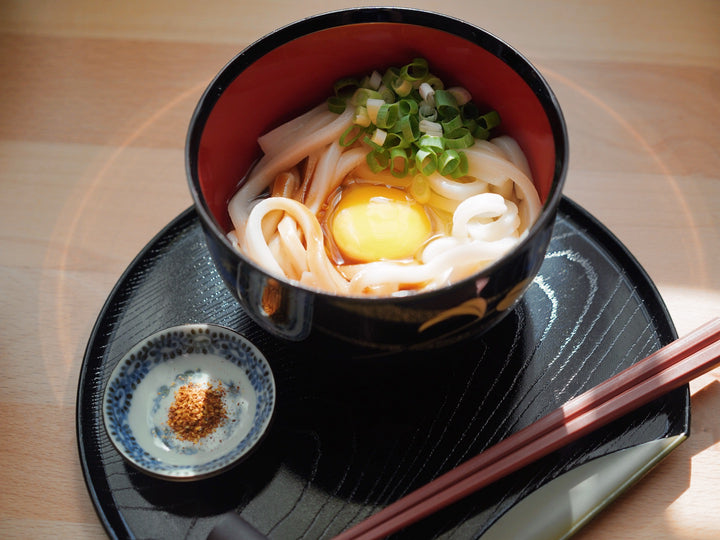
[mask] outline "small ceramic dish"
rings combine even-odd
[[[128,351],[111,373],[103,398],[103,416],[106,429],[112,443],[127,461],[149,475],[170,480],[185,481],[206,478],[220,473],[235,465],[256,446],[268,429],[274,410],[276,394],[274,380],[269,364],[261,352],[242,336],[224,327],[208,324],[187,324],[162,330],[148,337]]]

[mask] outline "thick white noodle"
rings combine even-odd
[[[499,184],[490,186],[490,192],[495,193],[500,195],[504,198],[509,200],[515,198],[515,184],[512,178],[508,178],[503,182]]]
[[[275,178],[278,174],[289,169],[297,164],[316,150],[325,146],[338,139],[352,121],[353,112],[349,106],[341,115],[333,115],[334,119],[314,132],[308,133],[306,137],[296,140],[281,153],[273,155],[264,155],[253,168],[245,183],[231,199],[228,206],[228,212],[235,228],[242,231],[250,211],[249,203],[260,195]]]
[[[523,151],[515,139],[506,135],[502,135],[491,140],[489,144],[492,144],[503,151],[506,158],[522,171],[527,177],[531,178],[532,176],[528,161]]]
[[[473,146],[477,149],[481,149],[485,150],[505,159],[510,159],[509,156],[501,145],[497,145],[494,141],[498,139],[496,138],[491,141],[480,139],[474,141]]]
[[[423,249],[421,255],[421,262],[426,264],[444,252],[460,244],[464,241],[452,236],[439,236],[428,243]]]
[[[514,238],[519,238],[522,234],[519,229],[521,224],[517,205],[511,201],[506,201],[506,210],[504,213],[488,223],[483,223],[479,221],[470,221],[467,225],[468,235],[475,240],[494,241],[505,237]]]
[[[442,196],[438,194],[431,190],[430,197],[428,204],[432,207],[439,210],[443,211],[449,214],[453,214],[458,205],[460,201],[455,199],[450,199]]]
[[[517,206],[512,202],[495,193],[483,193],[472,197],[461,202],[453,215],[452,236],[461,239],[471,238],[477,240],[492,241],[507,237],[517,237],[517,230],[520,223]]]
[[[489,188],[488,183],[483,179],[477,177],[470,181],[461,181],[450,179],[436,172],[428,176],[428,179],[432,189],[438,194],[446,198],[458,201],[463,200],[478,194],[487,192]]]
[[[291,197],[297,191],[300,180],[297,168],[293,167],[290,171],[284,172],[277,176],[272,186],[271,196],[278,196]],[[266,217],[263,221],[263,230],[265,238],[272,238],[275,234],[278,224],[283,217],[283,213],[278,211]]]
[[[323,152],[319,160],[307,193],[306,192],[305,204],[313,214],[317,214],[335,182],[335,173],[339,159],[343,150],[338,141],[333,141]]]
[[[288,146],[288,142],[308,132],[314,131],[318,127],[333,120],[337,115],[329,111],[326,104],[324,102],[303,114],[287,122],[260,136],[257,140],[260,147],[264,154],[273,154],[281,152]]]
[[[457,244],[445,250],[425,264],[392,262],[386,261],[373,262],[356,266],[350,282],[350,293],[358,295],[365,293],[366,289],[385,283],[392,283],[415,286],[424,286],[423,290],[440,286],[448,281],[455,281],[468,275],[489,262],[498,259],[514,246],[518,242],[513,238],[506,238],[495,242],[473,241]]]
[[[367,149],[361,146],[344,151],[338,161],[335,173],[335,184],[327,194],[326,197],[339,185],[348,174],[356,169],[361,165],[366,163]]]
[[[296,221],[292,217],[285,215],[278,225],[278,236],[292,267],[293,274],[288,276],[294,279],[299,279],[302,274],[308,271],[307,260],[307,254],[299,233]]]
[[[541,205],[537,190],[529,177],[513,164],[488,151],[474,146],[464,150],[468,159],[469,176],[483,179],[492,185],[501,185],[509,178],[515,182],[516,193],[521,203],[520,208],[523,229],[528,229],[530,224],[534,222],[540,213]]]
[[[244,243],[247,255],[268,271],[279,277],[289,278],[276,259],[262,232],[262,220],[269,213],[279,210],[283,211],[298,223],[304,237],[307,256],[307,266],[319,288],[336,293],[344,293],[347,287],[346,281],[332,265],[325,252],[323,232],[317,219],[303,204],[293,199],[281,197],[275,197],[261,200],[253,208],[247,221]]]

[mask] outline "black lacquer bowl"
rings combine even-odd
[[[451,346],[417,352],[383,353],[324,338],[295,343],[274,336],[254,323],[225,286],[209,254],[199,217],[194,209],[184,212],[153,239],[124,272],[100,313],[87,347],[78,386],[77,429],[80,458],[88,492],[110,538],[204,539],[228,512],[235,512],[272,539],[328,539],[386,505],[534,421],[568,400],[648,355],[677,336],[659,293],[634,259],[605,228],[572,202],[562,199],[547,256],[527,292],[491,333]],[[261,350],[272,367],[277,389],[276,414],[266,437],[243,463],[216,477],[188,484],[173,483],[148,476],[125,462],[110,441],[103,426],[102,401],[104,389],[116,364],[134,344],[156,331],[180,323],[217,323],[242,333]],[[688,435],[690,405],[688,388],[679,389],[398,534],[398,538],[456,538],[558,537],[576,529],[657,462]],[[578,482],[578,474],[593,466],[600,472],[590,481]],[[588,503],[578,516],[571,513],[583,500]],[[515,530],[499,529],[508,520]]]
[[[186,163],[190,189],[214,261],[225,283],[254,321],[279,337],[300,341],[317,332],[357,344],[387,350],[430,348],[457,342],[487,330],[500,320],[527,288],[542,264],[561,196],[568,163],[567,133],[560,107],[547,82],[525,57],[502,40],[467,22],[435,13],[403,8],[354,8],[314,16],[283,27],[247,47],[223,68],[204,93],[191,120],[186,149]],[[368,298],[331,295],[274,277],[233,248],[225,234],[231,229],[226,205],[261,152],[256,139],[268,130],[324,101],[332,93],[333,83],[340,78],[406,64],[415,57],[424,57],[442,81],[467,88],[477,103],[498,111],[502,120],[500,130],[516,139],[527,157],[543,208],[527,237],[496,263],[468,278],[438,290],[400,297]],[[481,299],[483,310],[469,316],[464,308]],[[276,298],[270,311],[262,299],[267,290]]]

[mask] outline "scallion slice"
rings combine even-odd
[[[380,93],[374,90],[367,88],[358,88],[353,95],[352,100],[353,105],[366,105],[368,99],[382,99]]]
[[[500,117],[497,111],[493,110],[477,118],[478,124],[485,128],[485,129],[490,130],[500,125]]]
[[[389,162],[391,175],[400,178],[407,176],[409,166],[409,162],[407,154],[405,150],[401,148],[393,148],[390,152],[390,160]]]
[[[400,71],[400,77],[410,82],[420,81],[428,76],[428,63],[426,59],[422,58],[416,58],[410,63],[402,67]]]
[[[353,122],[358,125],[364,127],[369,127],[372,123],[367,110],[367,106],[357,106],[355,109],[355,114]]]
[[[413,88],[412,82],[402,77],[397,77],[392,83],[392,88],[398,96],[403,97],[409,95]]]
[[[389,155],[386,151],[380,150],[373,150],[367,154],[366,161],[369,167],[373,173],[378,173],[382,171],[387,168],[389,160]]]
[[[341,114],[345,109],[347,103],[347,99],[336,96],[330,96],[327,101],[328,106],[328,110],[332,112],[337,114]]]
[[[449,149],[459,149],[468,148],[474,144],[474,138],[472,133],[466,128],[462,127],[447,135],[444,139],[445,147]]]
[[[335,96],[345,99],[351,98],[355,91],[360,87],[360,83],[355,78],[349,77],[345,77],[335,82],[333,88]]]
[[[417,115],[419,106],[417,101],[410,99],[405,98],[398,102],[398,110],[400,116],[413,115]]]
[[[426,119],[422,119],[419,123],[419,130],[424,133],[434,135],[441,136],[443,128],[441,124],[437,122],[431,121]]]
[[[374,70],[369,77],[368,82],[368,86],[374,90],[378,90],[382,84],[382,75],[378,71]]]
[[[379,108],[376,115],[375,124],[380,128],[388,130],[392,129],[397,121],[398,117],[399,105],[396,103],[383,103]]]
[[[461,161],[460,154],[455,150],[450,149],[445,151],[439,156],[438,169],[440,173],[445,176],[451,176],[459,166]]]
[[[427,148],[433,150],[437,150],[442,151],[445,147],[444,142],[444,138],[440,136],[426,134],[420,137],[417,143],[418,147],[423,148]]]
[[[365,132],[365,127],[355,124],[351,124],[343,133],[340,138],[339,143],[342,147],[346,147],[351,145],[359,139]]]
[[[414,175],[410,188],[410,193],[417,202],[421,204],[425,204],[429,201],[431,194],[431,189],[430,184],[425,173]]]
[[[453,95],[449,92],[445,90],[437,90],[435,93],[435,98],[436,108],[441,118],[447,119],[459,114],[459,108]]]
[[[420,132],[419,127],[419,122],[416,116],[408,114],[408,115],[403,116],[395,123],[395,131],[402,134],[403,139],[411,143],[417,140]]]
[[[418,112],[419,116],[421,120],[436,121],[437,119],[437,111],[434,106],[426,102],[424,102],[419,105]]]
[[[459,114],[446,119],[440,122],[444,133],[448,134],[454,132],[459,129],[463,127],[463,120]]]
[[[415,161],[416,167],[421,174],[428,176],[436,171],[438,162],[437,154],[428,147],[420,147],[415,154]]]

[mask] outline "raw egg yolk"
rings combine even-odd
[[[392,259],[402,259],[412,257],[431,234],[431,224],[422,206],[410,198],[401,190],[384,186],[357,184],[346,189],[343,193],[332,218],[331,229],[336,245],[345,257],[353,261],[364,262]]]

